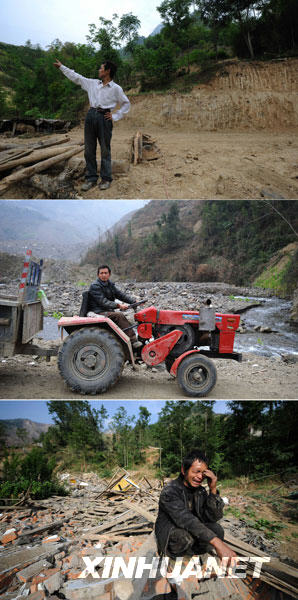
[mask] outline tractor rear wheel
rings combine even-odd
[[[124,363],[124,353],[121,344],[114,335],[108,331],[95,327],[90,328],[83,328],[75,331],[68,336],[60,349],[58,357],[58,366],[60,373],[65,381],[72,390],[84,394],[95,394],[104,392],[115,384],[121,375]]]
[[[195,354],[186,356],[181,362],[177,370],[177,376],[178,382],[183,391],[189,396],[198,397],[206,396],[212,389],[216,382],[217,376],[216,369],[212,361],[206,357]]]

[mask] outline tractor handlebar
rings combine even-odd
[[[145,300],[141,300],[133,303],[129,305],[127,309],[126,310],[133,308],[131,309],[135,310],[138,306],[145,304],[148,300],[146,298]]]

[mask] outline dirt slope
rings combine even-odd
[[[225,61],[218,66],[215,77],[206,82],[195,85],[191,92],[184,94],[170,93],[163,96],[149,95],[145,98],[141,96],[133,99],[135,117],[141,126],[146,125],[149,117],[154,125],[166,127],[171,123],[179,128],[183,128],[185,122],[192,122],[192,131],[237,130],[242,129],[274,131],[285,130],[298,125],[297,86],[297,73],[298,61],[295,59],[286,61],[276,61],[268,63],[256,62]]]

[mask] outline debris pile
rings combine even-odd
[[[22,118],[4,119],[0,120],[0,133],[5,135],[7,137],[12,137],[16,135],[25,133],[32,134],[45,132],[52,133],[56,131],[63,132],[68,132],[73,127],[78,124],[78,121],[73,121],[58,119],[34,118],[24,117]]]
[[[186,578],[164,577],[159,571],[156,577],[149,574],[148,568],[143,569],[140,577],[128,565],[136,565],[139,558],[150,565],[155,557],[158,565],[157,551],[153,529],[156,516],[161,483],[140,477],[118,468],[109,481],[101,480],[93,473],[77,477],[64,472],[59,478],[72,490],[68,497],[54,497],[40,501],[33,501],[26,497],[17,506],[1,506],[0,523],[0,556],[1,560],[0,591],[0,600],[43,600],[47,598],[54,600],[156,600],[162,597],[166,600],[189,600],[198,598],[205,594],[209,598],[217,598],[239,600],[244,597],[260,600],[284,597],[275,595],[275,589],[268,587],[267,583],[297,599],[295,587],[295,570],[275,560],[265,570],[260,579],[254,579],[249,575],[243,579],[214,578],[214,573],[205,577],[208,555],[200,555],[200,563],[203,575],[200,580],[192,574]],[[261,556],[261,552],[234,538],[228,536],[227,542],[236,549],[239,556]],[[189,563],[189,557],[184,557],[182,571]],[[169,562],[169,572],[173,565]],[[116,562],[117,556],[121,562]],[[127,569],[133,572],[129,575]]]
[[[46,140],[33,143],[14,144],[9,142],[0,144],[0,177],[2,178],[0,184],[0,194],[6,191],[10,186],[21,183],[32,187],[39,191],[43,192],[48,198],[66,198],[73,197],[73,190],[71,181],[73,177],[77,177],[83,173],[85,166],[83,157],[74,159],[73,156],[83,151],[83,143],[77,144],[70,142],[70,138],[66,135],[60,135]],[[60,172],[53,175],[52,169],[58,167],[60,168]]]
[[[79,479],[66,474],[59,478],[73,488],[72,495],[65,497],[53,497],[40,501],[23,498],[23,506],[2,506],[0,518],[0,555],[1,559],[0,594],[3,600],[26,597],[30,600],[41,600],[59,592],[59,597],[79,600],[90,593],[89,587],[95,586],[93,577],[80,580],[81,584],[79,593],[76,586],[70,585],[86,567],[82,556],[112,555],[127,556],[140,547],[148,535],[152,532],[155,519],[159,492],[149,480],[143,479],[136,485],[126,471],[121,470],[106,484],[94,474]],[[104,579],[96,588],[96,598],[106,600],[114,597]],[[119,485],[124,478],[131,480],[125,492],[121,492]]]

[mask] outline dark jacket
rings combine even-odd
[[[108,312],[113,311],[118,308],[118,304],[115,301],[116,298],[128,304],[132,304],[135,300],[117,288],[114,283],[109,280],[106,282],[102,282],[99,278],[94,282],[92,283],[89,289],[88,302],[88,310],[100,314],[104,312]]]
[[[191,511],[188,505],[188,491],[184,484],[183,476],[181,475],[164,487],[161,493],[159,503],[159,511],[155,526],[155,532],[160,553],[166,553],[169,538],[171,530],[175,527],[184,529],[190,533],[193,537],[201,542],[207,543],[215,536],[214,532],[204,524],[218,521],[223,515],[223,502],[218,493],[214,494],[208,493],[202,485],[193,491],[193,511]]]

